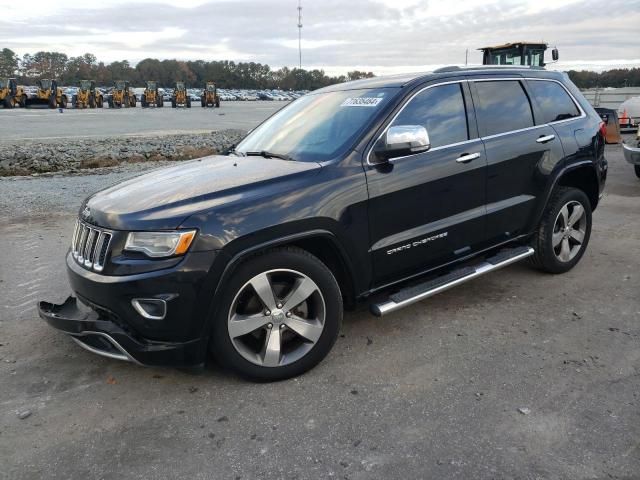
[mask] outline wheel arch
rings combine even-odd
[[[598,177],[595,168],[591,162],[586,163],[563,171],[559,176],[553,187],[560,186],[576,188],[583,191],[589,199],[592,211],[595,210],[599,202],[599,186]]]
[[[274,248],[291,246],[300,248],[314,255],[330,269],[339,285],[346,305],[353,305],[356,296],[354,270],[346,252],[335,235],[330,230],[317,229],[275,238],[242,250],[234,255],[227,264],[216,287],[215,299],[221,294],[221,286],[237,267],[252,256]]]

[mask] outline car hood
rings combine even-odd
[[[272,188],[274,184],[297,175],[307,175],[322,168],[319,163],[289,161],[272,158],[252,157],[208,156],[171,167],[159,169],[100,191],[87,199],[80,209],[80,217],[90,223],[108,228],[124,230],[171,229],[176,228],[187,218],[195,213],[213,208],[217,205],[250,197],[258,197],[267,189]]]

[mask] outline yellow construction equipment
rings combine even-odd
[[[141,101],[142,107],[145,108],[152,106],[157,107],[163,107],[163,99],[158,90],[157,82],[153,81],[146,81],[146,87],[142,96]]]
[[[119,108],[123,107],[127,108],[132,107],[136,107],[137,101],[135,94],[130,86],[128,81],[120,80],[116,81],[113,89],[108,98],[108,104],[110,108]]]
[[[0,104],[5,108],[13,108],[17,106],[24,107],[26,102],[27,97],[22,86],[18,86],[16,80],[12,78],[0,78]]]
[[[201,107],[211,107],[220,108],[220,101],[215,83],[211,82],[207,82],[205,89],[202,94],[201,99]]]
[[[81,80],[79,89],[76,94],[73,95],[72,100],[72,104],[74,108],[103,108],[103,95],[101,91],[96,88],[94,80]]]
[[[180,106],[191,108],[191,99],[188,93],[184,82],[175,82],[173,92],[171,98],[171,104],[173,108]]]
[[[545,67],[544,54],[549,44],[537,42],[513,42],[500,45],[479,48],[483,53],[483,65],[515,65]],[[558,48],[552,48],[552,58],[556,62],[559,58]]]
[[[28,107],[34,105],[46,105],[50,108],[67,108],[68,102],[67,96],[63,92],[61,88],[57,86],[57,82],[55,80],[47,79],[41,79],[36,82],[38,87],[35,94],[27,98],[25,106]]]

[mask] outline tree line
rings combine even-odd
[[[42,51],[20,57],[7,47],[0,52],[0,77],[17,77],[19,84],[32,85],[40,78],[52,78],[57,80],[60,85],[76,85],[82,79],[94,79],[98,85],[107,86],[111,85],[117,80],[126,80],[135,86],[143,86],[146,80],[156,80],[162,86],[171,86],[174,82],[179,80],[193,86],[204,86],[205,81],[213,81],[222,88],[271,89],[277,88],[284,90],[312,90],[340,82],[375,76],[370,72],[351,71],[345,76],[329,76],[322,70],[317,69],[311,70],[284,67],[274,70],[270,66],[255,62],[207,61],[200,60],[192,61],[145,59],[132,66],[127,60],[117,61],[107,64],[97,60],[96,56],[89,53],[76,57],[69,57],[63,53]]]
[[[275,70],[268,65],[252,62],[214,61],[192,61],[145,59],[132,66],[127,60],[117,61],[107,64],[97,60],[96,56],[89,53],[76,57],[69,57],[64,53],[42,51],[20,57],[7,47],[0,52],[0,78],[16,77],[21,84],[31,85],[41,78],[54,78],[62,85],[77,85],[81,79],[95,79],[98,85],[108,86],[117,80],[128,80],[133,86],[143,86],[146,80],[157,80],[161,86],[170,86],[177,80],[185,81],[192,86],[203,86],[206,81],[213,81],[222,88],[270,89],[277,88],[285,90],[312,90],[336,83],[375,76],[372,72],[352,71],[340,76],[328,76],[322,69],[309,70],[285,67]],[[640,68],[616,69],[600,72],[570,70],[568,74],[572,81],[580,88],[640,86]]]

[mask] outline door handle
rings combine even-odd
[[[461,163],[468,163],[476,159],[480,158],[480,153],[476,152],[477,153],[465,154],[461,155],[460,157],[456,159],[456,162]]]
[[[535,141],[538,143],[546,143],[555,139],[555,135],[551,134],[551,135],[541,136]]]

